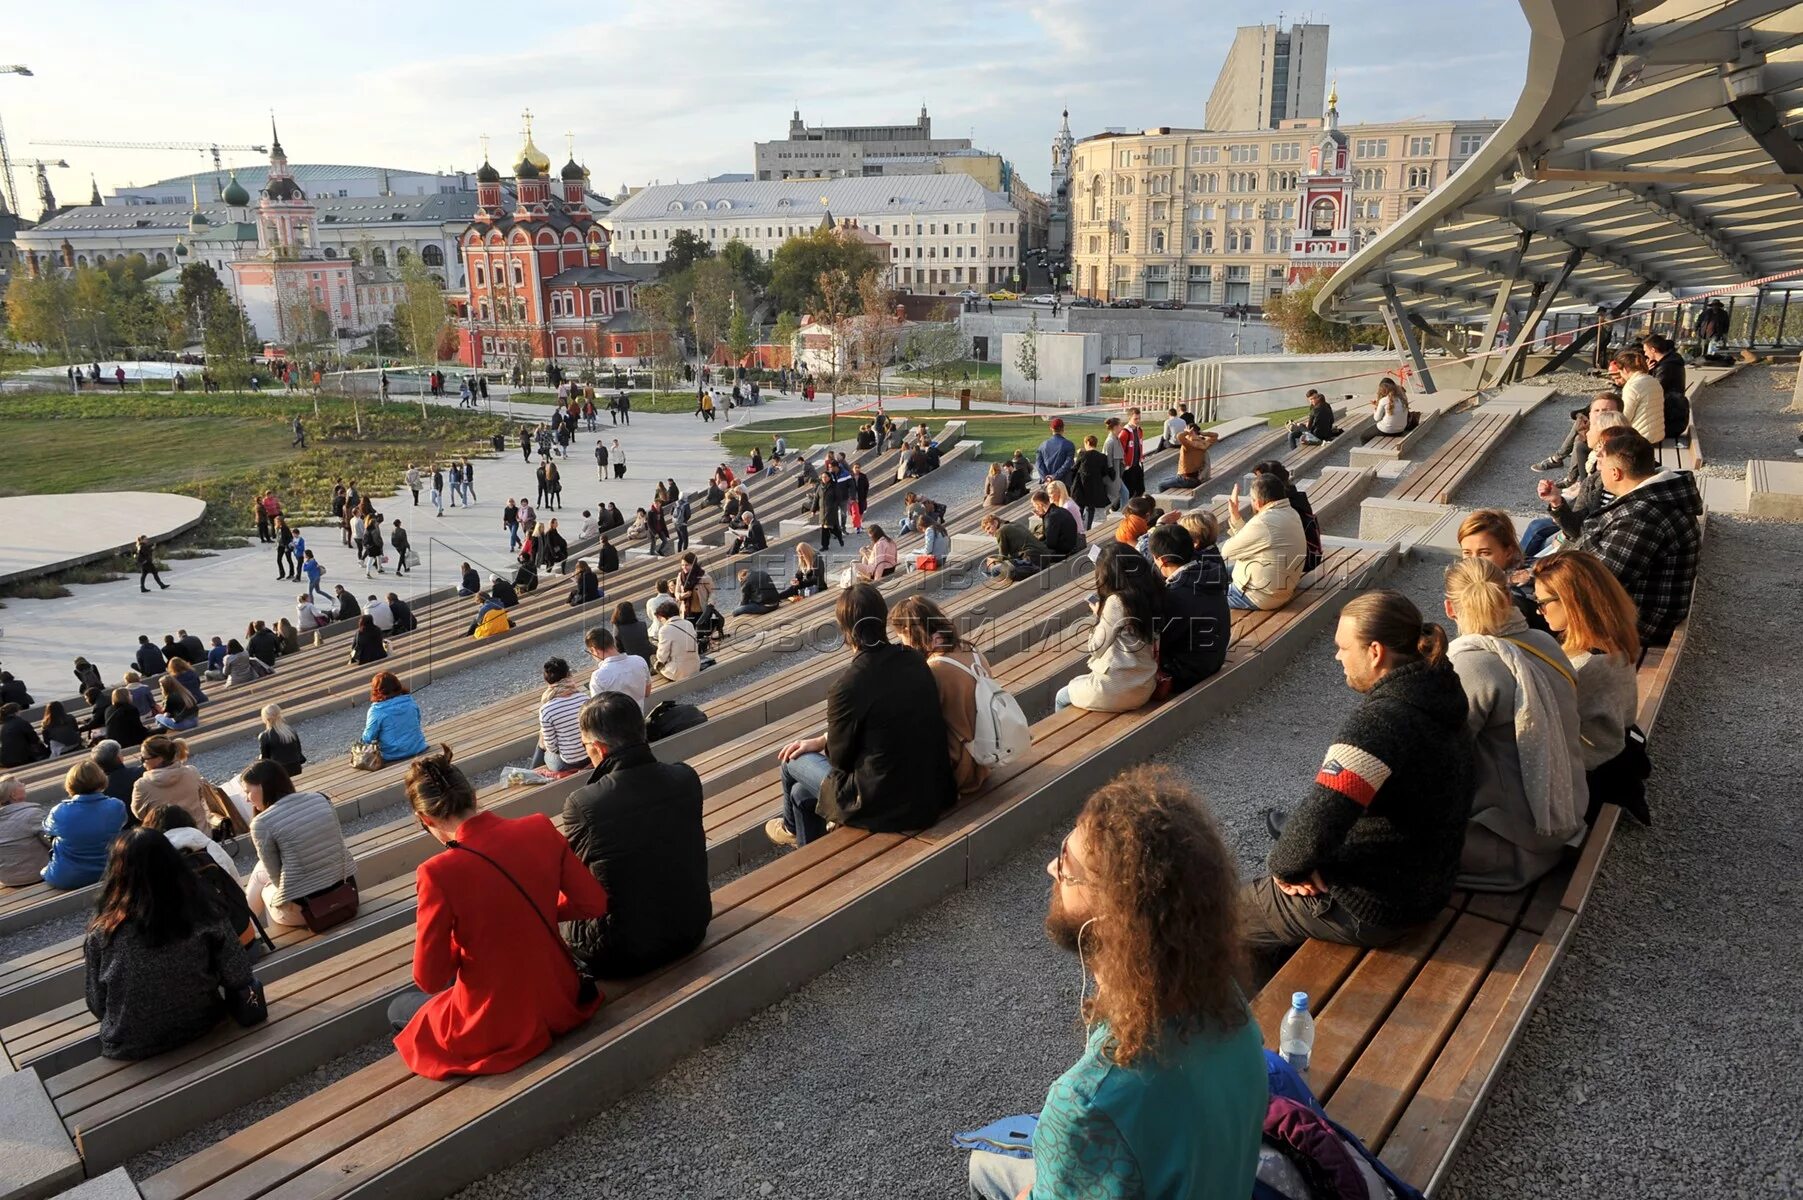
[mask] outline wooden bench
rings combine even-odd
[[[1570,942],[1621,816],[1618,807],[1606,804],[1574,860],[1520,894],[1459,893],[1436,920],[1390,947],[1374,950],[1310,941],[1260,991],[1252,1006],[1269,1047],[1274,1048],[1291,992],[1308,991],[1318,1027],[1309,1081],[1330,1114],[1356,1134],[1408,1183],[1432,1193],[1442,1182],[1455,1154],[1474,1129],[1489,1095]],[[1651,732],[1683,651],[1689,627],[1681,626],[1669,646],[1649,651],[1639,671],[1639,726]]]
[[[1388,568],[1392,555],[1371,551],[1366,574],[1312,588],[1289,626],[1295,634],[1259,651],[1236,649],[1222,672],[1164,705],[1138,713],[1100,714],[1070,708],[1036,723],[1028,759],[996,773],[987,791],[913,838],[841,829],[716,890],[714,920],[698,953],[650,977],[608,987],[610,1001],[590,1024],[560,1040],[548,1054],[508,1075],[473,1081],[435,1082],[412,1077],[394,1056],[352,1075],[143,1182],[147,1200],[167,1200],[204,1194],[213,1200],[272,1195],[423,1197],[442,1195],[552,1138],[693,1048],[724,1031],[977,873],[1076,807],[1086,790],[1267,679],[1370,573]]]
[[[1390,498],[1442,504],[1449,502],[1452,493],[1485,462],[1500,445],[1518,419],[1515,413],[1504,411],[1474,413],[1457,435],[1401,478],[1388,494]]]
[[[1441,409],[1429,408],[1419,413],[1419,420],[1415,428],[1404,433],[1393,435],[1377,434],[1349,450],[1349,464],[1359,466],[1381,466],[1384,462],[1408,457],[1413,450],[1430,432],[1441,415]]]

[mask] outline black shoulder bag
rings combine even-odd
[[[601,998],[601,992],[597,981],[571,948],[556,927],[538,908],[530,895],[504,867],[485,854],[457,841],[445,843],[449,849],[466,851],[485,861],[504,877],[516,890],[570,962],[578,978],[577,1004],[585,1007]]]

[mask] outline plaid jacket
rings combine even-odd
[[[1639,636],[1646,645],[1664,645],[1688,612],[1700,554],[1700,532],[1697,519],[1703,512],[1701,493],[1689,472],[1664,472],[1605,505],[1587,525],[1577,548],[1594,554],[1615,574],[1637,606]]]

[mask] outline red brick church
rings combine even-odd
[[[477,210],[461,238],[468,286],[459,306],[460,361],[471,366],[503,366],[517,361],[522,349],[536,362],[577,370],[588,364],[634,366],[650,351],[649,336],[634,307],[637,278],[609,268],[609,237],[587,205],[589,172],[571,157],[552,182],[549,160],[532,140],[529,110],[525,115],[524,143],[509,181],[486,159],[477,174]]]

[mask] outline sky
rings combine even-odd
[[[1340,83],[1342,121],[1507,117],[1520,90],[1527,29],[1516,0],[1318,0],[1313,7],[1252,9],[1208,0],[913,0],[905,5],[816,0],[603,0],[584,6],[472,3],[467,0],[297,4],[216,9],[160,1],[81,0],[38,7],[10,24],[0,61],[29,65],[35,77],[0,76],[0,110],[28,216],[38,208],[24,159],[65,157],[71,168],[50,173],[61,201],[86,199],[91,173],[103,190],[207,168],[211,160],[193,151],[151,152],[33,145],[55,139],[266,143],[271,108],[292,161],[474,170],[485,133],[498,166],[517,154],[522,108],[531,107],[537,144],[561,164],[569,131],[599,190],[752,170],[753,142],[783,137],[793,107],[812,125],[909,124],[925,102],[938,137],[963,137],[1009,158],[1029,185],[1045,190],[1051,141],[1065,106],[1078,138],[1111,127],[1202,126],[1206,98],[1237,24],[1310,20],[1330,24],[1329,74]]]

